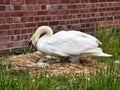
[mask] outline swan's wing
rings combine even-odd
[[[98,40],[98,39],[91,35],[80,31],[71,30],[73,31],[68,31],[68,33],[75,33],[73,34],[79,35],[83,37],[89,38],[89,39],[97,41],[98,44],[102,44],[103,43]],[[78,32],[79,32],[79,33],[78,34]]]
[[[85,37],[80,35],[79,32],[75,33],[66,31],[61,31],[63,32],[59,32],[55,34],[49,38],[44,42],[44,47],[47,48],[43,50],[47,50],[45,52],[51,53],[55,53],[59,55],[63,56],[72,55],[70,54],[74,55],[82,53],[87,50],[93,48],[97,47],[98,45],[97,41],[95,40],[97,39],[93,40],[93,38]]]

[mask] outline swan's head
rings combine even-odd
[[[30,50],[32,50],[33,46],[35,46],[39,38],[45,35],[48,36],[54,35],[53,34],[53,33],[52,29],[48,26],[40,26],[35,32],[32,36],[29,41]]]

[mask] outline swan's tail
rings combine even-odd
[[[95,48],[93,49],[87,50],[85,53],[89,54],[91,56],[98,56],[111,57],[113,55],[108,54],[103,52],[101,48]]]
[[[98,54],[93,54],[93,56],[102,56],[107,57],[111,57],[112,55],[105,53],[96,53]]]

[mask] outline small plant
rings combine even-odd
[[[25,47],[22,49],[12,50],[11,54],[17,55],[21,54],[25,54],[30,52],[29,50],[29,49],[28,45],[27,47]],[[37,50],[35,49],[34,48],[31,52],[34,52]]]

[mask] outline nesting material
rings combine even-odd
[[[18,55],[12,56],[5,61],[2,62],[2,64],[6,66],[8,70],[28,70],[30,75],[33,75],[31,76],[38,74],[38,75],[42,73],[41,72],[45,71],[52,75],[64,75],[68,74],[77,75],[75,74],[82,75],[88,75],[92,72],[93,72],[98,68],[104,68],[105,70],[106,66],[107,65],[105,65],[89,58],[85,60],[81,60],[80,63],[74,63],[66,62],[68,63],[62,62],[61,62],[61,58],[54,57],[46,55],[42,55],[41,53],[37,52],[33,53],[31,53]],[[64,57],[63,59],[62,61],[64,61]],[[10,66],[12,67],[7,67]]]

